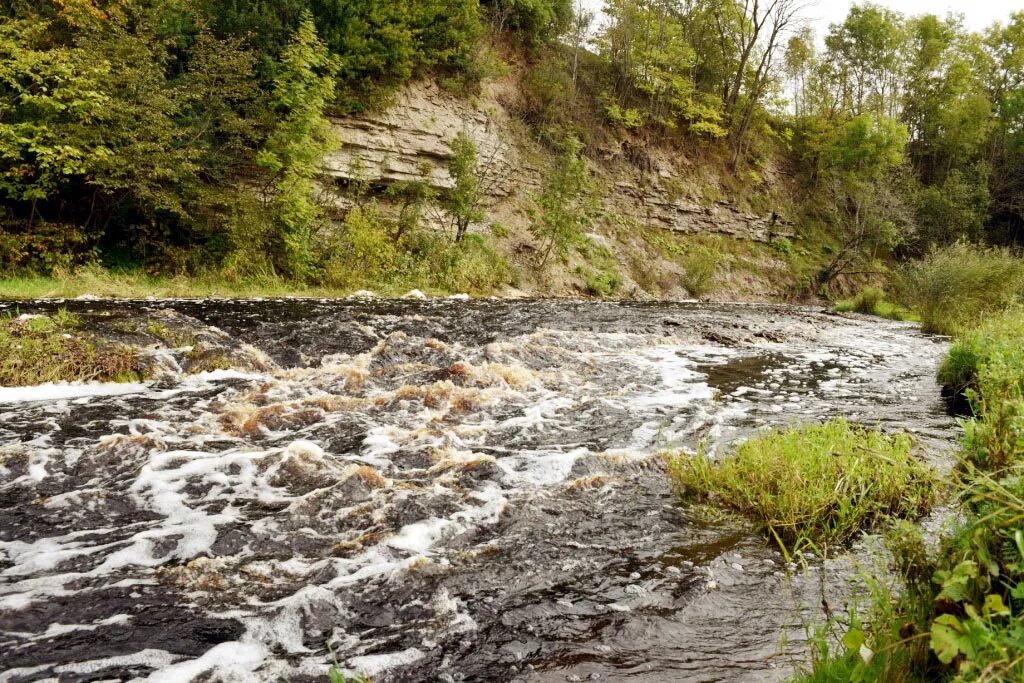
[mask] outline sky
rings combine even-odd
[[[950,12],[963,14],[968,29],[977,30],[983,29],[996,21],[1006,22],[1011,12],[1024,10],[1024,0],[876,0],[876,4],[910,15],[929,13],[943,16]],[[856,4],[849,0],[820,0],[807,10],[806,14],[818,35],[823,35],[828,29],[829,24],[841,22],[851,5]]]
[[[1024,0],[875,0],[876,4],[882,5],[909,15],[928,13],[938,14],[943,17],[948,11],[963,14],[968,28],[975,30],[983,29],[996,21],[1006,21],[1011,12],[1024,10]],[[820,38],[827,32],[830,23],[839,23],[845,16],[850,6],[857,3],[851,0],[809,0],[810,5],[804,14]],[[599,11],[603,4],[603,0],[580,0],[583,5]]]

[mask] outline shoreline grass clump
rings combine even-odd
[[[861,531],[891,518],[915,518],[930,511],[936,497],[936,484],[929,468],[915,457],[912,438],[902,433],[890,435],[878,429],[870,430],[840,418],[825,423],[766,432],[739,445],[732,455],[716,463],[705,454],[676,456],[670,463],[670,475],[682,497],[716,503],[752,518],[769,538],[777,541],[787,552],[810,548],[825,553],[828,547],[846,543]]]
[[[885,292],[879,288],[867,287],[856,294],[853,298],[839,301],[835,306],[835,310],[840,313],[854,312],[899,321],[915,321],[920,319],[912,311],[898,304],[888,300]]]
[[[995,364],[996,358],[1001,366],[1000,376],[1015,375],[1018,384],[1024,384],[1024,310],[1011,310],[989,320],[980,326],[961,334],[950,348],[938,371],[938,381],[943,384],[948,395],[969,400],[968,392],[973,391],[975,401],[984,398],[977,394],[983,367]]]
[[[61,381],[134,381],[143,377],[146,369],[132,348],[118,344],[97,343],[81,331],[79,318],[61,309],[53,315],[13,317],[0,317],[0,386],[22,386]]]
[[[1019,301],[1024,289],[1024,261],[1005,248],[981,247],[961,242],[934,252],[925,259],[915,263],[904,272],[901,281],[902,299],[921,316],[923,331],[932,333],[955,334],[981,324],[987,316],[1004,311]]]

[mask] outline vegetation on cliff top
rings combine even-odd
[[[577,159],[551,162],[550,181],[528,207],[536,252],[558,256],[579,247],[578,234],[602,217],[586,199],[584,176],[599,150],[620,150],[622,160],[645,172],[655,170],[655,148],[675,149],[723,175],[723,192],[743,194],[770,212],[784,209],[806,234],[829,234],[830,253],[804,278],[807,290],[823,288],[844,274],[873,271],[877,259],[920,254],[960,239],[1014,243],[1022,226],[1024,155],[1020,78],[1024,63],[1024,12],[979,33],[970,33],[956,17],[907,17],[871,4],[858,5],[826,35],[823,49],[800,25],[802,2],[742,3],[731,0],[608,0],[601,26],[567,0],[417,0],[401,4],[342,0],[290,0],[274,3],[83,0],[23,0],[0,8],[0,52],[6,67],[0,79],[0,191],[0,271],[44,273],[91,262],[169,275],[216,272],[231,280],[278,278],[295,286],[343,288],[399,279],[411,268],[440,290],[466,279],[483,291],[516,280],[485,233],[470,247],[458,247],[469,228],[489,222],[478,196],[487,165],[465,145],[449,170],[458,181],[450,192],[416,181],[383,189],[356,181],[344,187],[316,182],[318,158],[333,145],[325,117],[383,107],[396,86],[428,76],[458,92],[474,94],[482,82],[505,74],[519,85],[509,106],[553,152]],[[381,200],[402,206],[398,217],[375,211]],[[439,221],[426,215],[426,206],[441,206]],[[537,258],[531,267],[546,268],[550,258]],[[450,236],[435,228],[454,224]]]

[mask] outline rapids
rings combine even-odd
[[[244,347],[257,361],[242,369],[187,373],[188,349],[152,349],[161,371],[148,383],[0,389],[0,681],[324,681],[331,662],[381,681],[782,681],[802,659],[806,624],[822,620],[823,600],[837,611],[870,555],[860,542],[847,554],[797,570],[736,521],[714,527],[691,520],[671,495],[659,451],[720,449],[762,427],[844,415],[863,422],[911,430],[937,461],[957,435],[932,378],[946,344],[905,324],[789,306],[450,300],[310,300],[66,302],[90,327],[111,329],[126,316],[161,315]],[[54,301],[17,306],[28,313],[54,309]]]

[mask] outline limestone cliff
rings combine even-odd
[[[378,189],[399,182],[424,180],[441,192],[452,185],[446,168],[452,156],[451,143],[461,131],[476,141],[484,179],[482,184],[488,194],[487,219],[473,229],[484,230],[494,222],[509,229],[506,248],[511,254],[523,254],[533,249],[528,233],[530,197],[540,185],[545,167],[551,162],[551,154],[534,143],[528,130],[505,109],[500,98],[486,93],[470,101],[427,81],[401,89],[385,110],[354,117],[332,119],[343,146],[323,160],[324,175],[336,181],[360,180]],[[792,223],[774,211],[759,215],[741,209],[737,201],[698,202],[679,191],[687,177],[676,168],[668,154],[661,154],[656,164],[633,164],[616,150],[590,155],[590,167],[600,182],[602,211],[606,218],[612,215],[634,226],[682,235],[716,235],[754,243],[765,243],[776,237],[792,237]],[[666,262],[657,267],[668,275],[662,278],[662,295],[686,296],[686,290],[669,284],[676,267]],[[542,293],[571,293],[574,289],[569,281],[553,286],[550,273],[535,291]],[[640,287],[628,277],[630,268],[622,263],[632,295],[640,293]],[[601,226],[596,224],[590,236],[603,238]],[[632,250],[645,248],[633,239]]]

